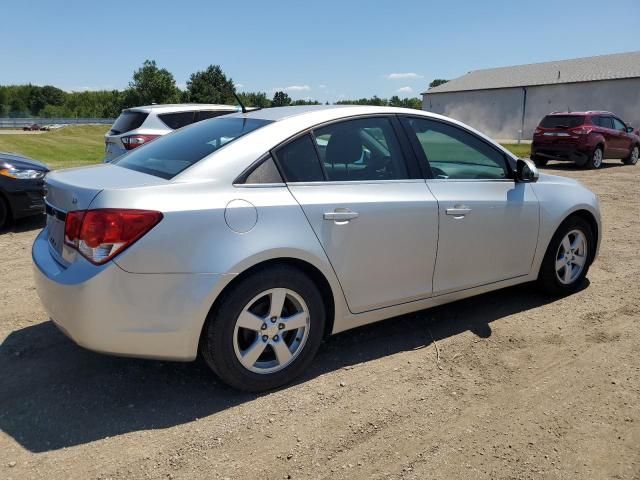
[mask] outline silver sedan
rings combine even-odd
[[[53,172],[47,176],[47,225],[34,242],[33,253],[37,290],[54,323],[78,344],[94,350],[121,355],[188,361],[201,354],[221,379],[239,389],[258,391],[281,386],[305,371],[326,336],[369,323],[532,280],[550,294],[568,294],[578,289],[598,251],[601,228],[597,196],[576,181],[538,173],[531,161],[519,159],[482,134],[452,119],[420,111],[383,107],[335,106],[275,108],[230,115],[189,126],[132,151],[111,164]]]

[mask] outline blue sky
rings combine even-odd
[[[275,89],[285,89],[293,98],[314,98],[322,101],[369,96],[418,96],[433,78],[453,78],[475,69],[621,52],[640,50],[640,0],[517,1],[477,0],[410,1],[406,0],[236,1],[119,1],[98,2],[69,0],[49,1],[4,1],[0,11],[2,38],[0,45],[0,84],[28,83],[51,84],[67,90],[124,88],[144,59],[153,59],[172,72],[182,88],[191,73],[217,63],[243,90],[273,93]]]

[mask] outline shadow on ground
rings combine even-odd
[[[552,163],[549,163],[545,166],[539,168],[543,172],[546,170],[567,171],[580,170],[585,170],[585,167],[581,167],[577,165],[573,162],[560,162],[552,161]],[[620,167],[626,166],[619,160],[612,160],[605,160],[601,165],[600,169],[604,169]]]
[[[255,399],[258,395],[237,392],[219,383],[203,363],[177,363],[119,358],[96,354],[78,347],[59,332],[50,321],[12,332],[0,346],[0,429],[30,451],[43,452],[81,444],[133,431],[166,428],[211,415],[235,405]],[[365,362],[404,351],[427,347],[432,343],[468,330],[483,338],[491,336],[491,323],[512,314],[538,307],[553,300],[535,292],[529,284],[492,293],[370,325],[334,336],[325,342],[310,370],[298,383],[349,365]]]
[[[0,235],[8,233],[20,233],[29,231],[34,230],[39,230],[45,227],[46,220],[45,215],[37,215],[35,216],[29,217],[12,222],[10,225],[4,228],[0,229]]]

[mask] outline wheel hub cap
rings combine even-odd
[[[562,240],[558,248],[556,259],[556,275],[558,280],[561,284],[568,285],[576,281],[584,269],[587,259],[587,242],[585,234],[581,231],[576,229],[569,232]]]
[[[265,374],[277,372],[291,363],[300,353],[303,349],[309,333],[310,321],[309,310],[302,297],[292,290],[284,288],[274,288],[261,293],[252,299],[243,309],[240,315],[236,320],[233,336],[233,346],[237,359],[243,367],[255,373]]]

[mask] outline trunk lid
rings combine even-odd
[[[89,208],[93,200],[104,189],[122,189],[145,186],[167,184],[168,180],[109,164],[104,164],[88,167],[50,172],[46,177],[45,186],[46,193],[47,233],[50,249],[55,258],[63,265],[68,265],[72,260],[74,255],[64,244],[64,227],[67,212],[75,210],[84,210]]]

